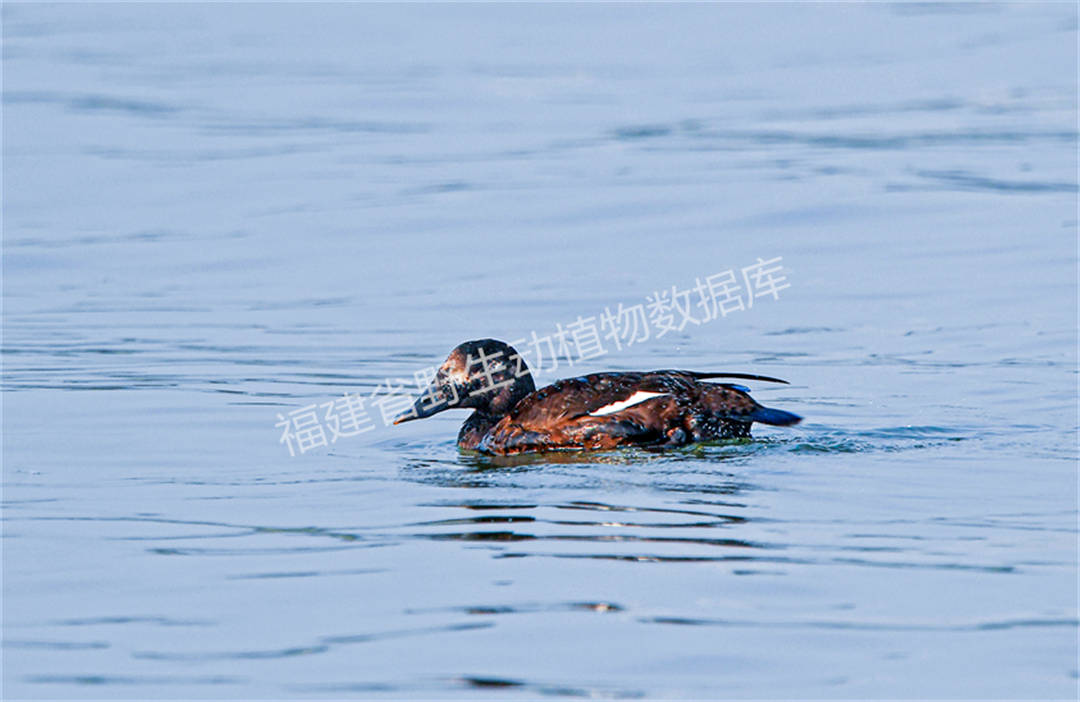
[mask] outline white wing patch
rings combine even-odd
[[[627,399],[609,404],[594,411],[589,413],[589,416],[605,416],[613,414],[627,408],[641,403],[653,398],[666,395],[668,393],[662,393],[642,391],[637,391]]]

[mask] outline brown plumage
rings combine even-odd
[[[454,349],[438,371],[430,387],[416,401],[412,409],[398,417],[395,423],[426,417],[451,408],[474,408],[457,436],[460,448],[502,455],[544,451],[603,450],[626,446],[678,446],[701,441],[749,436],[752,422],[791,426],[801,420],[797,415],[763,407],[754,401],[741,385],[701,382],[708,378],[737,378],[784,382],[763,376],[670,370],[643,372],[600,373],[561,380],[538,391],[521,356],[510,345],[490,339],[466,342]]]

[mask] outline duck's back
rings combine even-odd
[[[520,401],[511,412],[497,422],[480,442],[479,450],[500,454],[553,450],[600,450],[633,445],[681,445],[697,441],[748,436],[752,421],[769,421],[758,417],[763,409],[739,386],[701,382],[700,374],[687,371],[602,373],[562,380],[535,392]]]

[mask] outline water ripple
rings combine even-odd
[[[385,631],[381,632],[321,637],[316,644],[276,649],[221,651],[170,652],[158,651],[137,651],[132,654],[132,658],[150,660],[191,661],[245,660],[282,659],[321,654],[329,651],[332,646],[371,643],[389,639],[406,638],[436,634],[472,631],[494,627],[492,622],[461,622],[447,625]]]

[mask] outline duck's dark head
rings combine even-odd
[[[522,399],[535,391],[535,384],[523,359],[514,348],[503,342],[491,338],[464,342],[453,349],[440,367],[428,388],[417,397],[412,409],[401,414],[394,420],[394,424],[428,417],[448,409],[471,408],[488,418],[496,419],[507,413]]]

